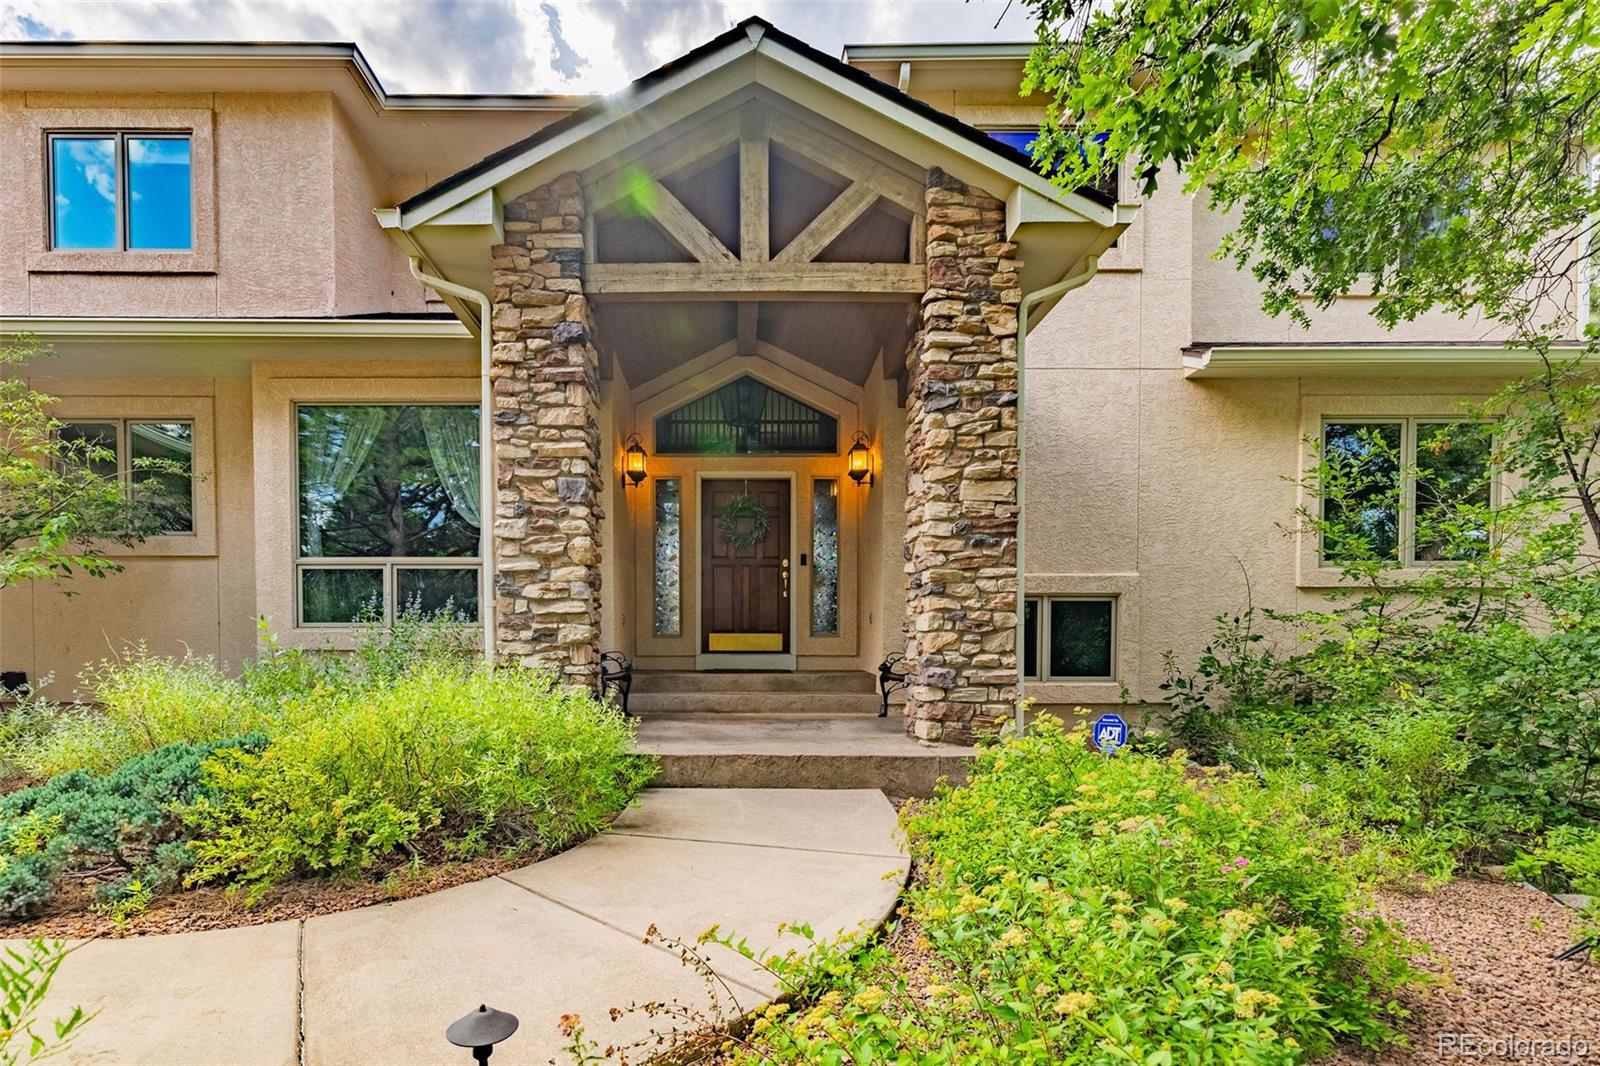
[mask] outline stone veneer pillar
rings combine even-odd
[[[930,173],[926,194],[928,284],[908,359],[907,426],[906,639],[911,678],[905,710],[908,731],[921,738],[960,742],[1011,719],[1019,681],[1015,645],[1018,446],[1016,316],[1021,297],[1016,244],[1006,241],[1004,203],[936,169]]]
[[[505,244],[493,248],[492,360],[494,456],[497,490],[492,537],[497,558],[497,652],[504,661],[552,667],[564,681],[593,688],[598,678],[600,615],[600,460],[598,356],[591,337],[592,321],[583,288],[583,197],[577,175],[566,174],[504,206]]]

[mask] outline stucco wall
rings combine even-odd
[[[254,649],[254,545],[249,383],[238,379],[112,379],[62,378],[35,380],[34,386],[58,398],[57,411],[63,416],[107,416],[119,410],[133,417],[192,417],[196,425],[196,468],[203,480],[196,490],[197,526],[214,528],[214,538],[160,538],[114,555],[125,570],[102,579],[80,577],[61,583],[27,583],[0,591],[0,669],[26,671],[32,680],[54,675],[53,697],[71,696],[75,680],[86,664],[122,653],[141,641],[156,653],[210,656],[237,667]]]
[[[405,277],[405,260],[377,225],[371,209],[390,203],[390,179],[357,141],[334,99],[326,93],[212,93],[148,96],[0,92],[0,216],[9,223],[0,229],[0,314],[50,316],[270,317],[343,315],[423,308],[421,288]],[[46,248],[43,130],[79,128],[194,128],[210,121],[205,139],[197,132],[194,172],[198,184],[205,169],[213,178],[196,189],[196,261],[179,272],[108,272],[45,270],[29,259]],[[136,256],[116,253],[114,268],[139,270]]]

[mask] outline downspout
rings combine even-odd
[[[1026,481],[1025,472],[1025,351],[1029,312],[1044,301],[1057,298],[1089,282],[1097,274],[1099,255],[1086,257],[1084,272],[1062,279],[1047,287],[1025,294],[1020,302],[1018,313],[1017,354],[1017,423],[1018,445],[1016,562],[1017,572],[1017,597],[1015,643],[1018,677],[1014,725],[1019,736],[1025,729],[1024,678],[1025,650],[1025,536],[1024,501]]]
[[[484,579],[479,605],[485,663],[492,668],[495,662],[496,571],[493,534],[497,497],[493,463],[491,356],[491,304],[489,298],[483,293],[426,273],[421,268],[419,255],[408,256],[411,275],[425,286],[459,299],[475,301],[479,307],[480,373],[480,427],[479,500],[481,551]]]

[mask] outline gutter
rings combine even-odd
[[[473,300],[479,307],[478,332],[480,344],[480,453],[479,474],[481,555],[484,577],[479,606],[485,663],[492,669],[495,663],[496,572],[493,533],[497,500],[493,461],[491,358],[491,302],[486,294],[426,273],[421,269],[421,254],[410,254],[408,258],[410,274],[423,285],[463,301]]]
[[[1017,695],[1014,723],[1019,735],[1025,730],[1024,685],[1025,639],[1025,534],[1024,499],[1026,482],[1025,469],[1025,353],[1029,312],[1043,302],[1055,299],[1086,284],[1097,274],[1100,259],[1097,253],[1085,258],[1085,268],[1081,273],[1063,278],[1050,286],[1024,294],[1018,310],[1017,359],[1018,366],[1017,389],[1017,424],[1018,446],[1016,563],[1017,571],[1017,601],[1014,643],[1018,670]]]

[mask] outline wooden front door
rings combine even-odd
[[[790,649],[790,483],[786,480],[705,480],[701,487],[702,652],[788,653]],[[751,544],[741,543],[754,536],[760,523],[751,515],[734,523],[732,543],[723,530],[723,516],[730,503],[748,493],[765,512],[766,532]]]

